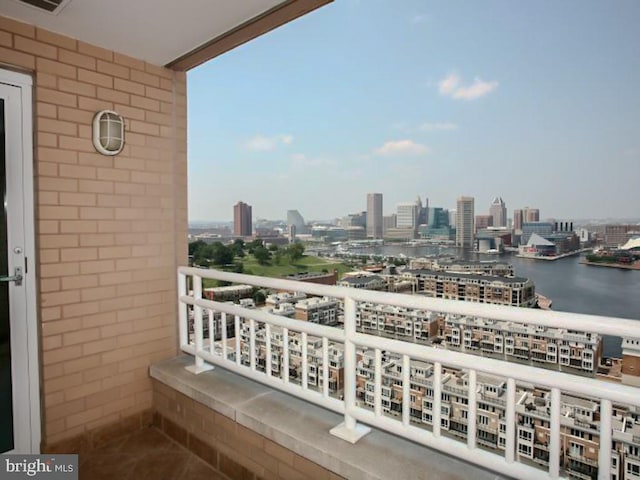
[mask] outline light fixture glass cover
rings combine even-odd
[[[113,111],[107,110],[99,111],[94,117],[93,122],[93,143],[96,150],[104,155],[115,155],[121,152],[124,146],[124,121],[123,117]]]

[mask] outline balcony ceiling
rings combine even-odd
[[[333,0],[69,0],[54,14],[26,5],[18,0],[1,0],[0,5],[0,15],[5,16],[158,65],[168,66],[180,70],[188,69],[304,14]]]

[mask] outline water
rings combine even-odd
[[[409,257],[417,257],[437,254],[458,256],[470,260],[496,260],[513,264],[516,275],[529,278],[534,282],[537,291],[552,300],[552,310],[625,318],[640,321],[640,272],[620,269],[589,266],[580,264],[581,256],[568,257],[554,261],[547,261],[519,258],[512,254],[492,255],[481,255],[471,252],[463,252],[454,248],[399,245],[390,245],[367,248],[360,250],[364,254],[396,255],[403,254]],[[621,353],[620,339],[616,337],[604,337],[604,355],[620,357]]]

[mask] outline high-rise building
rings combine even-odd
[[[369,193],[367,196],[367,236],[378,239],[383,237],[383,197],[382,193]]]
[[[295,226],[296,233],[301,234],[307,233],[307,229],[305,221],[303,217],[298,210],[287,210],[287,225],[291,226],[291,225]]]
[[[457,199],[456,230],[456,246],[469,248],[473,247],[474,239],[474,198],[462,196]]]
[[[514,230],[518,231],[522,231],[523,217],[523,210],[521,209],[516,209],[514,210],[513,219],[513,226]]]
[[[414,228],[418,225],[418,221],[419,213],[422,207],[418,207],[417,203],[401,203],[397,205],[397,213],[396,228]]]
[[[244,202],[240,201],[234,206],[234,236],[247,237],[252,235],[252,207]]]
[[[495,197],[491,204],[490,209],[490,214],[493,219],[493,226],[499,227],[503,227],[507,225],[507,211],[505,203],[501,197]]]
[[[481,230],[486,229],[491,226],[494,226],[494,217],[491,215],[475,215],[475,233]]]
[[[383,216],[383,235],[386,236],[389,229],[395,229],[396,227],[397,214],[392,214],[387,216]]]
[[[525,207],[523,211],[523,223],[539,222],[540,220],[539,209],[532,208],[528,207]]]

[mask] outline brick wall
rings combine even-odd
[[[229,478],[235,480],[285,479],[290,480],[305,480],[309,479],[328,480],[338,480],[342,477],[258,434],[160,382],[153,381],[154,403],[154,423],[172,438],[191,450]]]
[[[0,16],[0,66],[30,72],[34,77],[36,234],[38,258],[43,414],[43,444],[50,446],[129,419],[151,408],[152,390],[146,367],[152,362],[175,354],[177,342],[175,289],[176,265],[186,264],[187,245],[186,176],[186,74],[175,72],[18,22]],[[91,122],[96,110],[114,109],[126,119],[126,145],[122,153],[112,158],[95,153],[91,139]]]

